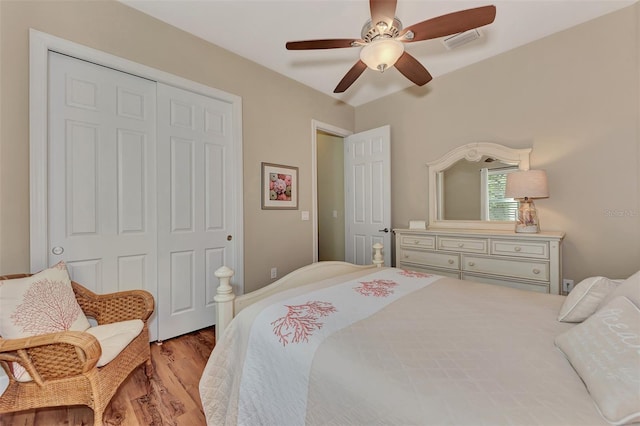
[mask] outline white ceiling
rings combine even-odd
[[[288,41],[333,38],[360,38],[361,27],[369,17],[369,0],[119,0],[123,3],[257,63],[352,105],[357,106],[409,87],[413,84],[392,67],[383,74],[369,69],[343,94],[334,94],[333,90],[344,75],[359,58],[359,48],[334,49],[309,51],[287,51],[284,44]],[[447,50],[439,39],[408,44],[406,50],[420,61],[435,78],[446,73],[633,4],[638,0],[485,0],[398,0],[396,15],[406,27],[430,18],[464,9],[492,4],[497,6],[497,14],[494,23],[481,29],[484,37],[453,50]]]

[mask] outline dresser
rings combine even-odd
[[[427,272],[440,275],[552,294],[561,294],[562,282],[561,260],[562,252],[561,247],[564,236],[564,232],[543,232],[532,234],[516,233],[512,231],[500,231],[441,229],[418,230],[410,229],[394,229],[396,248],[396,267],[404,269]]]

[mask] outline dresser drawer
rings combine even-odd
[[[549,281],[549,265],[545,262],[511,260],[468,256],[464,256],[462,263],[462,270],[470,272],[483,273],[498,275],[541,281]]]
[[[458,270],[460,265],[459,260],[459,254],[451,254],[414,250],[402,249],[398,260],[403,263],[409,263],[450,269],[454,269]]]
[[[400,235],[400,245],[407,247],[417,247],[425,249],[435,249],[436,236],[424,236],[404,235]]]
[[[530,282],[518,281],[507,278],[502,278],[479,275],[475,275],[470,273],[462,273],[462,279],[472,281],[489,284],[499,285],[514,288],[543,293],[549,293],[549,284],[542,282]]]
[[[439,251],[440,250],[447,250],[471,253],[488,253],[488,239],[472,238],[450,237],[446,237],[438,236],[437,241]]]
[[[534,242],[522,241],[506,240],[492,239],[490,246],[491,254],[498,255],[505,255],[509,256],[533,258],[548,259],[549,257],[549,246],[548,242]]]

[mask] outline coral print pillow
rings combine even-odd
[[[26,337],[68,330],[79,331],[85,331],[91,326],[76,300],[66,266],[62,261],[57,265],[26,278],[7,280],[0,280],[0,335],[7,339]]]

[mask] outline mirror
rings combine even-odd
[[[485,220],[489,221],[510,220],[515,220],[513,208],[517,211],[517,201],[505,199],[504,194],[506,183],[506,176],[510,171],[518,170],[518,166],[506,163],[485,155],[478,161],[470,161],[466,159],[461,159],[436,175],[437,183],[437,199],[438,207],[437,220]]]
[[[514,170],[528,170],[531,148],[515,149],[492,143],[472,143],[454,149],[438,160],[428,163],[429,171],[429,228],[448,228],[513,230],[514,222],[510,218],[510,214],[518,203],[494,197],[493,188],[504,184],[508,172]]]

